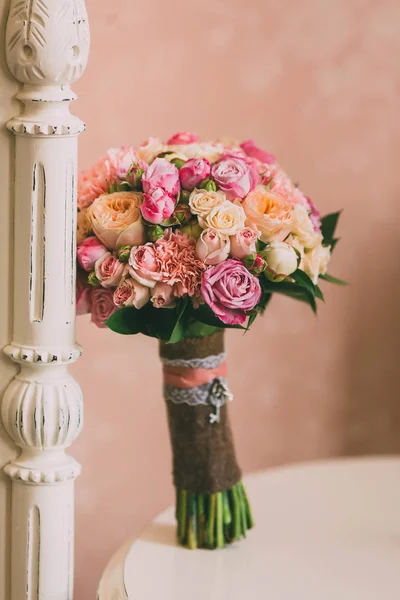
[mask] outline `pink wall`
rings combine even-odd
[[[88,130],[80,139],[82,168],[88,165],[109,146],[143,141],[149,134],[165,137],[178,130],[194,130],[204,138],[223,136],[254,138],[272,152],[324,211],[345,208],[340,230],[343,239],[335,252],[331,272],[352,282],[347,290],[324,286],[326,301],[317,320],[306,307],[280,297],[273,300],[266,315],[249,334],[232,333],[228,337],[232,387],[237,397],[231,408],[239,456],[245,472],[283,463],[352,454],[400,452],[400,414],[398,366],[400,330],[400,254],[398,241],[400,222],[400,130],[399,107],[400,3],[396,0],[228,0],[178,1],[88,0],[92,31],[92,53],[87,73],[75,88],[80,97],[74,110],[87,122]],[[78,338],[86,351],[73,370],[85,393],[86,424],[73,452],[85,468],[77,483],[77,600],[93,597],[100,574],[113,550],[172,500],[169,448],[156,343],[148,338],[122,337],[94,328],[85,317],[78,320]]]

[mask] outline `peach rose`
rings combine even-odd
[[[122,279],[114,293],[113,298],[114,304],[118,307],[129,306],[133,306],[138,309],[141,309],[148,301],[150,297],[149,288],[144,286],[134,279],[128,276]]]
[[[173,287],[167,283],[162,282],[158,282],[150,291],[151,297],[151,302],[155,308],[171,308],[175,307],[176,303]]]
[[[100,283],[104,287],[117,287],[126,271],[126,265],[122,263],[114,256],[109,252],[105,252],[95,263],[94,267],[96,276]]]
[[[322,243],[322,235],[319,230],[316,230],[305,206],[300,205],[296,205],[293,210],[292,215],[292,221],[291,232],[298,237],[299,240],[305,249],[311,249]]]
[[[210,228],[228,236],[233,236],[239,231],[244,228],[246,216],[244,211],[241,205],[227,201],[222,204],[214,208],[205,219],[199,218],[200,225],[205,228]]]
[[[218,192],[194,189],[189,198],[189,205],[191,213],[200,217],[204,218],[208,216],[212,209],[220,205],[226,201],[226,195],[222,192]]]
[[[85,208],[92,204],[95,199],[107,192],[107,187],[108,183],[114,180],[116,176],[116,167],[111,157],[107,154],[101,158],[93,165],[87,169],[80,172],[78,176],[77,195],[78,199],[77,202],[79,208]]]
[[[247,216],[246,224],[250,226],[255,226],[261,233],[261,241],[267,242],[273,239],[281,242],[289,233],[292,220],[292,208],[289,202],[277,195],[270,192],[265,186],[260,185],[243,200],[242,206]]]
[[[196,243],[196,255],[207,265],[215,265],[227,259],[230,251],[230,240],[228,236],[212,229],[204,229]]]
[[[143,244],[145,236],[145,230],[141,218],[140,206],[142,202],[143,194],[136,192],[116,192],[112,194],[103,195],[95,200],[88,210],[88,217],[90,221],[94,232],[97,238],[109,249],[116,249],[122,246],[127,245],[133,246]]]
[[[139,147],[136,153],[139,158],[149,164],[151,164],[156,157],[163,152],[167,151],[168,147],[162,143],[160,139],[156,138],[150,138],[145,142],[143,143],[141,147]]]
[[[77,245],[80,245],[83,241],[83,240],[89,236],[92,230],[92,226],[87,214],[87,208],[80,210],[77,214],[77,232],[76,237]]]
[[[330,260],[330,247],[319,244],[311,250],[307,251],[304,256],[304,270],[306,273],[312,280],[314,284],[317,284],[318,282],[319,275],[326,273],[328,264]]]
[[[246,227],[238,231],[235,235],[230,238],[231,246],[231,255],[236,258],[242,259],[247,255],[256,253],[256,243],[259,236],[259,232],[251,227]]]

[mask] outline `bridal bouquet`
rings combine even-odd
[[[232,397],[227,384],[223,332],[225,328],[249,329],[257,317],[264,312],[273,293],[283,294],[306,303],[316,312],[316,301],[324,298],[318,282],[343,283],[326,272],[336,240],[335,233],[339,212],[322,218],[315,205],[289,178],[271,154],[250,141],[241,143],[201,142],[193,133],[176,134],[166,142],[151,138],[142,146],[111,149],[90,168],[78,176],[78,256],[77,313],[91,312],[93,323],[123,334],[142,333],[159,339],[164,375],[164,395],[166,400],[174,459],[174,479],[177,490],[178,540],[187,547],[220,547],[245,535],[252,522],[251,512],[236,460],[225,402]]]

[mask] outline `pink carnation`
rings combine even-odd
[[[108,183],[112,182],[117,178],[116,171],[116,166],[114,162],[107,153],[105,156],[100,159],[92,166],[85,170],[80,172],[78,176],[78,207],[82,209],[87,207],[93,203],[95,199],[107,192]]]
[[[254,308],[260,300],[261,294],[261,287],[258,279],[248,271],[241,261],[229,259],[220,264],[207,269],[203,276],[201,287],[201,291],[205,301],[210,307],[217,317],[225,324],[243,324],[247,318],[245,312]]]
[[[131,168],[133,164],[138,165],[141,169],[145,170],[148,165],[137,157],[136,149],[132,146],[122,146],[119,148],[115,148],[109,149],[107,154],[114,165],[116,177],[119,180],[125,180],[128,172]]]
[[[321,214],[313,202],[309,197],[305,196],[308,206],[309,213],[311,222],[312,222],[314,229],[316,232],[320,232],[322,224],[321,223]]]
[[[195,249],[196,244],[195,240],[180,232],[172,232],[172,230],[166,230],[164,238],[161,238],[155,242],[156,255],[160,265],[160,269],[162,280],[170,285],[174,285],[174,292],[176,296],[180,297],[187,293],[190,296],[199,295],[202,275],[206,267],[203,262],[198,259]]]
[[[183,145],[200,142],[199,141],[199,139],[197,135],[191,132],[180,132],[182,133],[177,133],[175,134],[167,140],[167,144],[170,145]]]
[[[279,167],[274,173],[269,183],[271,191],[277,195],[280,196],[292,204],[300,204],[308,208],[308,203],[307,199],[304,195],[292,182],[285,172]]]

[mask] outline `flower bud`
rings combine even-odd
[[[258,276],[266,269],[266,262],[263,257],[259,254],[252,253],[244,257],[243,262],[245,266],[253,275]]]
[[[182,168],[186,161],[177,157],[174,157],[170,162],[174,164],[178,169],[179,170]]]
[[[142,187],[141,181],[144,171],[134,162],[129,169],[126,175],[126,182],[132,186],[136,190],[140,190]]]
[[[118,188],[117,191],[122,192],[128,192],[132,191],[133,187],[128,181],[123,181],[118,183],[117,188]]]
[[[158,226],[150,227],[148,229],[148,235],[149,241],[154,242],[164,236],[164,230],[161,226],[157,225]]]
[[[121,247],[120,247],[117,252],[117,257],[120,262],[124,263],[128,262],[128,260],[130,255],[131,247],[130,245],[126,245]]]
[[[90,273],[88,277],[88,283],[92,286],[97,286],[101,283],[100,282],[96,275],[94,271]]]
[[[296,271],[298,264],[298,258],[295,250],[288,243],[275,241],[268,244],[261,254],[266,261],[269,269],[268,269],[269,277],[267,273],[266,274],[268,278],[272,275],[271,271],[273,271],[276,275],[285,277]]]
[[[182,226],[186,224],[191,220],[192,216],[189,206],[186,204],[178,204],[175,208],[174,215]]]
[[[196,239],[198,239],[203,230],[198,223],[197,219],[190,222],[183,227],[181,228],[181,232],[186,234],[189,237]]]
[[[207,191],[213,191],[213,192],[217,191],[217,187],[214,181],[210,179],[205,179],[207,180],[203,180],[198,186],[198,189],[204,189]]]
[[[177,200],[178,203],[181,204],[188,204],[191,192],[184,190],[180,190]]]

